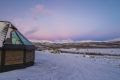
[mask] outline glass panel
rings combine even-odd
[[[23,36],[20,32],[16,32],[24,44],[25,45],[32,45],[32,43]]]
[[[12,44],[22,44],[22,43],[19,38],[15,32],[12,32]]]

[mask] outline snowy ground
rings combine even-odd
[[[83,55],[75,54],[51,54],[48,52],[36,52],[36,62],[34,66],[23,69],[17,70],[1,73],[0,74],[0,80],[120,80],[120,59],[111,59],[99,57],[94,58],[86,57],[81,56]]]
[[[74,52],[87,53],[95,53],[98,54],[96,53],[107,54],[115,54],[120,55],[120,48],[89,48],[83,49],[85,48],[81,49],[71,48],[69,49],[61,49],[59,50],[65,51]]]

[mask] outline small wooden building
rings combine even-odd
[[[0,21],[0,72],[2,72],[7,71],[15,69],[24,68],[30,66],[34,64],[35,52],[35,48],[33,44],[32,46],[32,43],[28,40],[18,31],[16,27],[13,26],[10,22],[4,21]]]

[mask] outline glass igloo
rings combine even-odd
[[[11,24],[10,22],[6,21],[0,21],[0,72],[2,72],[15,69],[24,68],[30,66],[34,64],[35,50],[35,46],[27,39],[18,31],[16,27]]]

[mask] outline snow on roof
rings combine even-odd
[[[9,23],[8,22],[0,21],[0,47],[2,47],[3,43],[4,40],[7,34],[8,29],[9,27]]]

